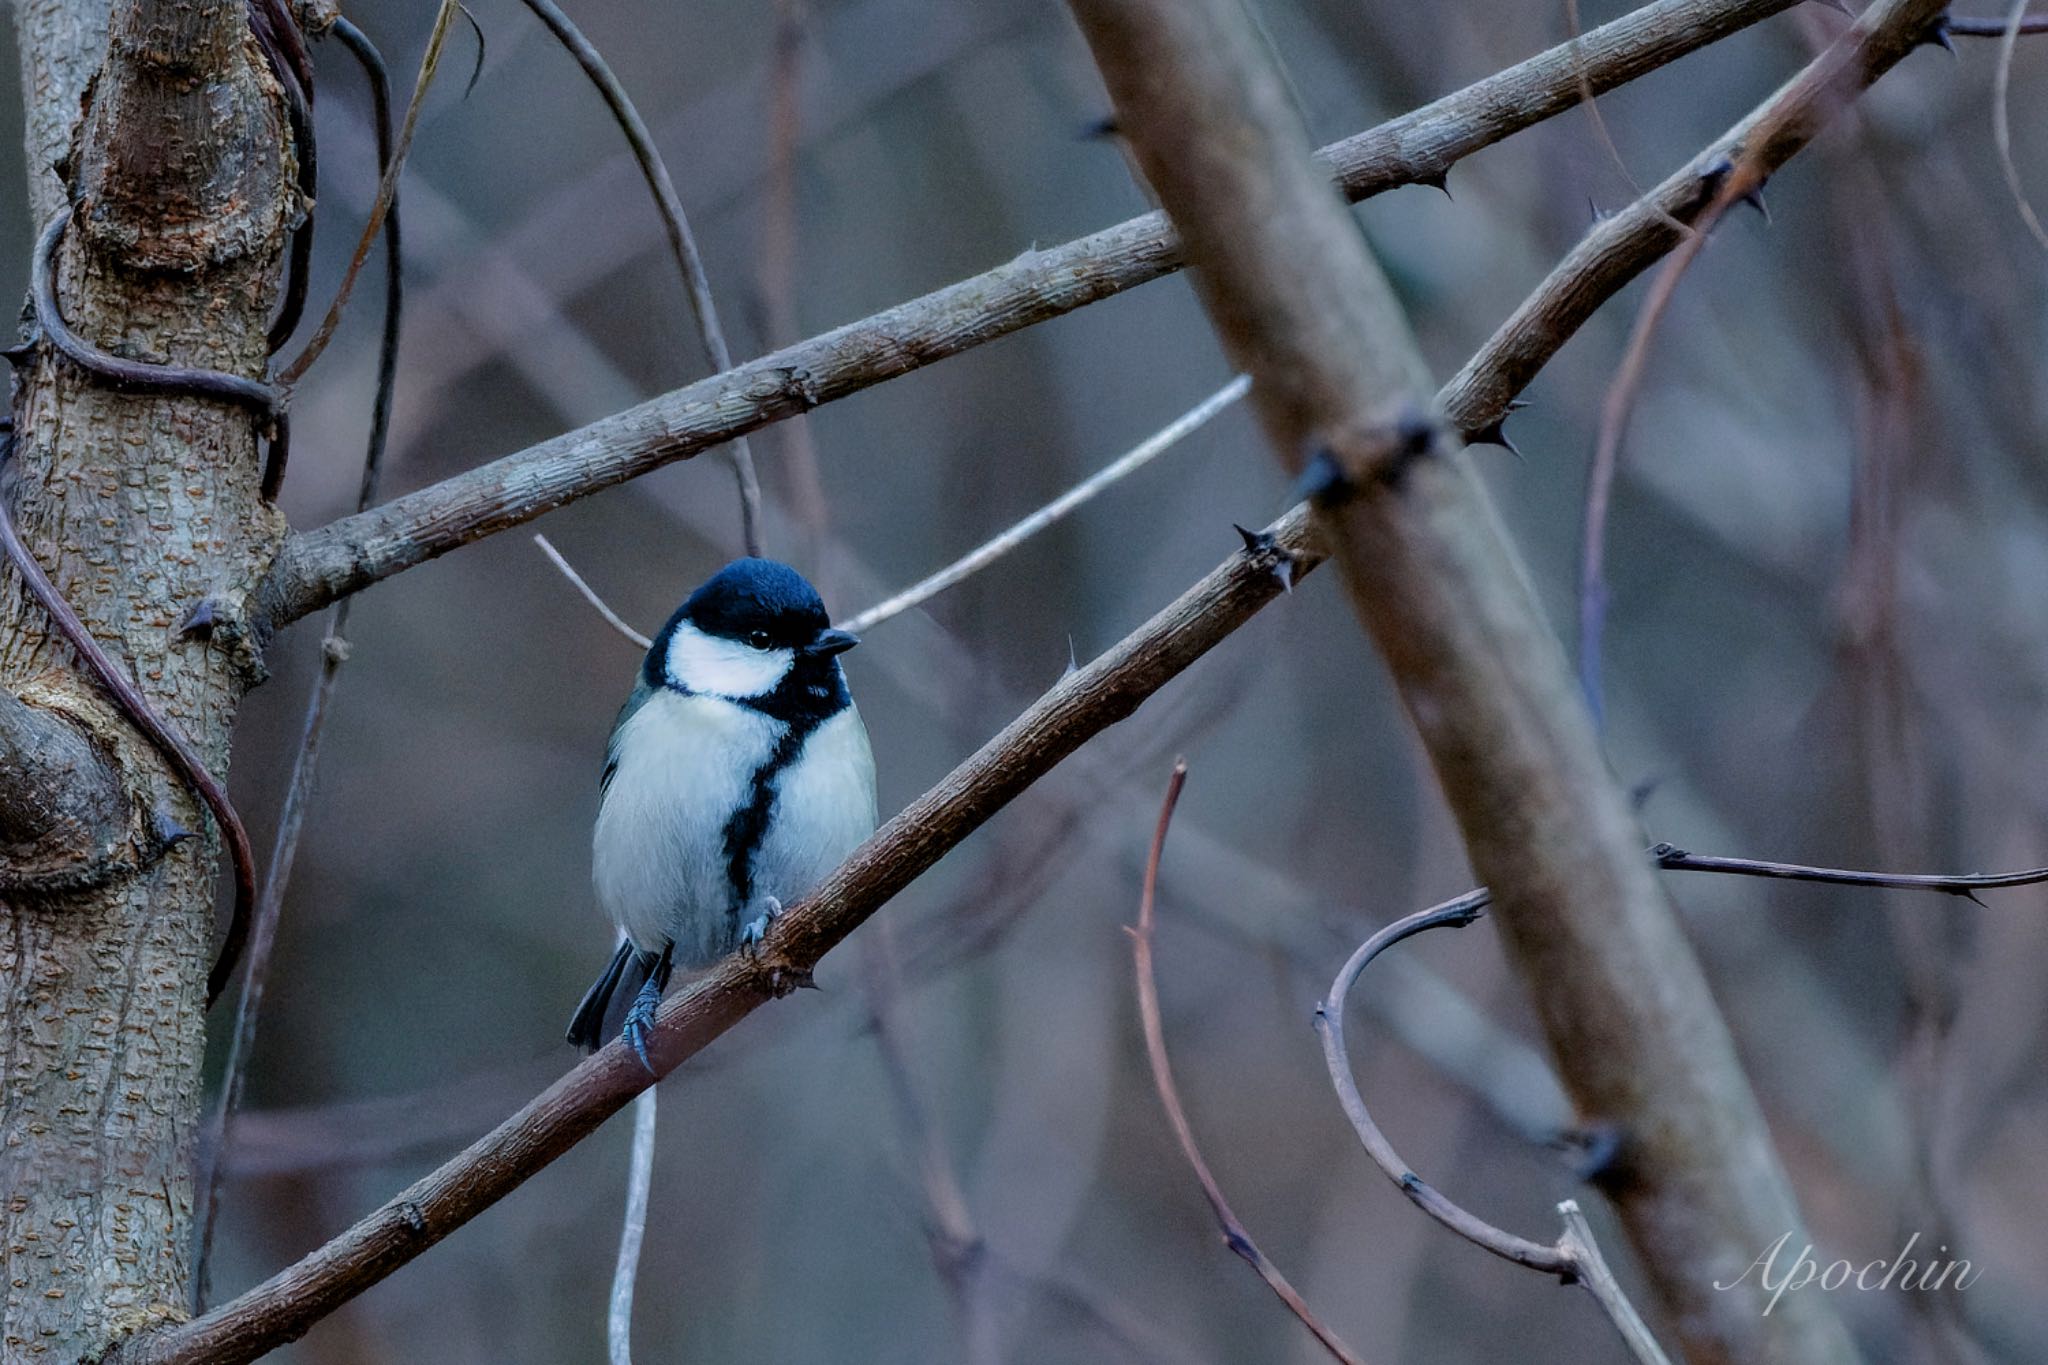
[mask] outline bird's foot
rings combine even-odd
[[[650,1074],[656,1072],[646,1051],[662,996],[662,985],[651,978],[637,994],[623,1021],[621,1035]]]
[[[762,913],[742,926],[739,937],[739,946],[750,956],[756,956],[760,945],[765,939],[769,926],[782,914],[782,907],[777,897],[764,897],[758,902]]]

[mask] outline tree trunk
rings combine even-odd
[[[74,738],[51,749],[77,770],[88,752],[133,808],[106,867],[82,870],[85,889],[5,893],[0,940],[0,1033],[6,1079],[0,1114],[0,1213],[6,1269],[3,1355],[10,1361],[92,1359],[123,1334],[186,1313],[190,1264],[193,1146],[198,1121],[217,841],[202,807],[104,698],[11,568],[0,586],[0,688]],[[77,213],[60,249],[58,278],[64,316],[85,339],[127,358],[262,376],[280,261],[298,206],[281,95],[248,31],[241,0],[123,0],[111,10],[90,0],[20,0],[17,6],[29,129],[30,199],[40,224],[72,198]],[[260,669],[239,622],[241,603],[275,555],[284,524],[261,499],[257,423],[248,409],[212,399],[118,392],[39,345],[16,394],[17,451],[5,491],[26,545],[103,646],[218,775],[225,767],[235,706]],[[181,634],[185,613],[208,597],[220,623],[208,640]],[[165,847],[163,819],[207,836]]]

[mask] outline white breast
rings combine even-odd
[[[723,840],[728,817],[750,795],[752,774],[769,758],[785,727],[755,710],[723,699],[662,690],[649,698],[623,725],[613,744],[617,764],[600,808],[593,837],[593,881],[600,906],[640,950],[657,951],[673,937],[679,967],[701,966],[716,959],[731,948],[730,891]]]
[[[755,861],[755,896],[773,896],[786,908],[810,890],[875,830],[877,820],[874,766],[868,737],[855,706],[850,705],[813,731],[793,763],[780,774],[769,833]]]

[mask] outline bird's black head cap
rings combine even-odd
[[[815,588],[795,569],[775,560],[749,557],[735,560],[710,578],[687,599],[677,615],[707,634],[743,641],[755,632],[766,632],[771,647],[799,648],[808,645],[831,624],[823,603]]]

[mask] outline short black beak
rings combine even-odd
[[[827,657],[839,654],[851,649],[860,643],[859,637],[847,631],[833,628],[820,631],[806,651],[815,656]]]

